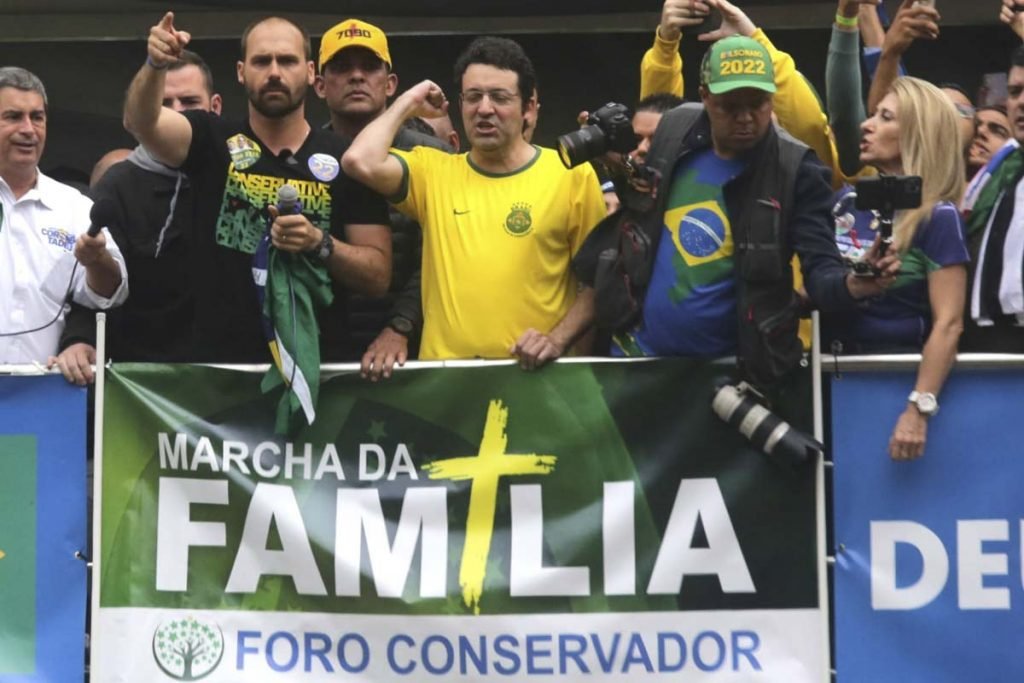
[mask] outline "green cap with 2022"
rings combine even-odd
[[[710,47],[704,57],[701,73],[701,81],[711,94],[720,94],[741,88],[754,88],[772,93],[776,91],[772,61],[768,51],[754,39],[744,36],[736,35],[719,40]]]

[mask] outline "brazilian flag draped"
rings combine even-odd
[[[292,433],[298,428],[300,411],[309,425],[315,420],[320,378],[319,326],[316,312],[329,306],[334,298],[330,278],[324,265],[305,255],[281,252],[272,246],[268,232],[260,242],[253,259],[253,275],[257,286],[264,330],[275,364],[264,377],[261,387],[265,394],[283,385],[287,388],[278,405],[275,422],[277,434]]]

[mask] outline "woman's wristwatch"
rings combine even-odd
[[[930,392],[924,392],[912,391],[908,397],[908,402],[914,404],[920,414],[925,417],[930,417],[936,414],[939,410],[939,406],[935,394]]]

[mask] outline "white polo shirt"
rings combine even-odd
[[[84,266],[75,269],[74,245],[78,236],[89,229],[92,201],[76,189],[58,182],[39,172],[36,186],[16,201],[8,184],[0,177],[0,202],[3,212],[0,222],[0,335],[42,327],[57,316],[57,322],[41,330],[16,336],[0,336],[0,364],[45,363],[50,355],[56,355],[60,336],[64,326],[64,300],[70,284],[74,301],[88,307],[105,309],[122,303],[128,295],[127,274],[123,257],[109,232],[104,228],[108,249],[120,268],[122,283],[111,298],[102,297],[87,286]]]

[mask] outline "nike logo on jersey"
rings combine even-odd
[[[471,210],[460,211],[456,209],[453,209],[453,214],[456,216],[460,216],[468,214]]]

